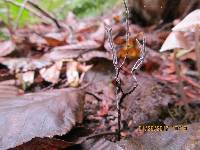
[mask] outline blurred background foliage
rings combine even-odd
[[[60,20],[65,19],[65,18],[70,10],[71,11],[80,18],[82,18],[99,15],[105,11],[107,9],[111,8],[115,4],[119,2],[119,0],[31,0],[43,9],[51,14],[55,17]],[[5,2],[4,0],[0,0],[0,21],[2,21],[7,24],[11,24],[15,22],[19,13],[20,9],[20,7],[18,7],[9,3]],[[24,10],[22,15],[19,21],[19,26],[22,27],[25,25],[35,23],[40,21],[40,19],[33,15],[27,10]],[[24,0],[13,0],[18,3],[22,4]],[[10,21],[12,22],[8,22],[8,16],[10,16]]]

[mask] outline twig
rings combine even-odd
[[[81,144],[87,140],[92,139],[90,138],[95,138],[108,135],[114,135],[117,133],[115,132],[101,132],[103,133],[93,134],[86,137],[84,137],[77,141],[76,144]]]
[[[49,18],[56,24],[57,28],[61,29],[62,27],[61,26],[56,19],[49,14],[41,8],[36,4],[28,0],[27,3],[31,5],[31,6],[35,8],[39,11],[45,16],[48,18]]]
[[[47,19],[47,18],[51,20],[56,24],[57,28],[59,28],[60,30],[61,26],[56,19],[51,16],[43,10],[40,8],[40,10],[37,8],[36,8],[32,5],[29,3],[31,2],[27,1],[27,4],[31,5],[29,6],[29,8],[27,5],[24,5],[24,9],[28,10],[29,11],[35,15],[40,18]],[[19,3],[12,0],[6,0],[4,1],[12,4],[18,7],[23,7],[23,5]],[[33,9],[34,7],[35,9],[38,9],[36,10],[40,11],[38,12]],[[30,7],[31,6],[33,7],[32,9]]]
[[[102,101],[102,99],[98,94],[87,91],[86,90],[86,94],[93,96],[93,97],[99,101]]]
[[[132,76],[135,82],[133,87],[126,92],[123,91],[121,83],[121,80],[119,76],[120,72],[122,69],[127,58],[128,52],[129,33],[129,21],[128,23],[129,12],[126,1],[124,0],[123,0],[126,13],[126,55],[122,63],[120,65],[119,63],[117,55],[116,47],[115,47],[112,36],[112,28],[109,26],[105,24],[105,28],[107,32],[108,36],[108,38],[111,50],[112,50],[113,63],[115,70],[116,91],[117,108],[118,116],[118,131],[117,136],[118,134],[118,140],[120,140],[121,136],[121,105],[124,99],[130,94],[137,88],[138,84],[135,74],[135,73],[141,66],[143,64],[146,53],[145,46],[145,38],[143,38],[143,44],[141,45],[139,41],[136,38],[137,43],[139,46],[141,55],[134,65],[131,70]]]

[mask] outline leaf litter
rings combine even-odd
[[[60,30],[54,28],[55,26],[42,24],[36,25],[22,29],[18,29],[13,36],[13,41],[0,41],[0,72],[6,67],[9,71],[5,74],[9,80],[0,81],[0,117],[1,115],[0,145],[1,149],[13,148],[14,149],[32,149],[36,144],[38,149],[62,149],[77,146],[81,149],[128,149],[147,148],[150,144],[152,149],[160,149],[168,143],[171,143],[165,149],[170,148],[181,149],[180,147],[199,147],[199,136],[193,132],[198,130],[199,114],[199,80],[195,73],[197,68],[190,66],[196,62],[193,48],[191,35],[187,35],[187,41],[183,37],[171,45],[167,44],[167,48],[161,48],[167,36],[176,36],[166,30],[157,31],[150,27],[144,28],[134,24],[130,24],[130,31],[131,35],[129,43],[128,56],[128,62],[123,68],[122,79],[122,83],[125,89],[128,89],[131,85],[130,67],[140,55],[135,38],[145,32],[146,40],[147,55],[143,67],[136,75],[139,81],[139,88],[125,99],[122,110],[122,130],[121,135],[123,140],[115,144],[115,137],[110,135],[105,139],[101,138],[87,138],[87,134],[77,137],[73,141],[65,139],[65,136],[71,136],[69,131],[74,130],[78,126],[82,126],[84,130],[89,129],[95,134],[102,133],[106,131],[116,132],[117,128],[117,120],[115,94],[114,88],[115,84],[112,63],[112,55],[108,40],[105,34],[104,21],[107,24],[112,25],[114,42],[117,46],[118,57],[124,58],[126,54],[125,49],[125,41],[124,37],[126,29],[122,22],[108,16],[101,16],[101,23],[96,19],[78,21],[75,16],[71,12],[66,20],[64,28]],[[175,72],[175,68],[170,53],[158,53],[157,51],[161,49],[161,51],[172,49],[175,44],[179,48],[190,49],[189,53],[179,54],[180,63],[183,69],[181,73],[184,81],[184,89],[187,97],[184,101],[180,99],[176,84],[178,81]],[[183,133],[176,131],[169,131],[153,133],[145,132],[137,133],[139,125],[177,125],[179,122],[188,125],[189,131]],[[76,142],[85,137],[86,135],[86,140],[80,142]]]

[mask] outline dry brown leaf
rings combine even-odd
[[[78,66],[78,62],[74,61],[70,62],[68,62],[67,65],[67,69],[66,73],[67,79],[67,84],[72,87],[76,87],[78,86],[80,82],[79,77]]]
[[[94,58],[104,58],[110,60],[112,60],[112,54],[108,52],[96,51],[90,51],[88,52],[87,52],[83,54],[82,54],[80,58],[78,58],[78,61],[85,62],[85,61],[89,61]]]
[[[47,41],[39,35],[37,34],[31,34],[29,38],[30,43],[36,44],[40,46],[43,45],[47,45]]]
[[[53,90],[45,92],[34,93],[26,94],[22,96],[15,97],[9,98],[0,98],[0,124],[1,122],[0,131],[0,148],[2,150],[14,147],[30,140],[35,137],[51,137],[55,135],[60,135],[65,134],[71,130],[75,123],[80,121],[80,117],[82,113],[81,106],[83,103],[83,99],[84,95],[82,91],[74,90],[76,89],[69,89]]]
[[[3,41],[5,42],[0,42],[0,57],[6,56],[7,55],[11,53],[15,50],[15,44],[11,41]]]
[[[0,99],[14,97],[18,96],[23,93],[23,90],[21,90],[15,86],[16,81],[14,80],[8,80],[0,82]]]
[[[57,62],[52,66],[48,68],[44,68],[40,70],[40,75],[41,73],[42,78],[45,78],[43,79],[54,84],[58,82],[59,80],[60,73],[63,63],[62,61],[59,61]]]
[[[52,47],[59,46],[61,46],[67,44],[66,40],[66,36],[62,35],[64,34],[58,33],[49,33],[44,36],[44,37],[47,42],[48,45]]]
[[[77,68],[79,72],[83,72],[84,73],[90,70],[93,66],[94,65],[87,65],[79,63],[78,64]]]
[[[36,138],[32,139],[32,140],[28,142],[18,146],[12,149],[13,150],[57,150],[66,149],[70,147],[75,144],[73,142],[69,142],[54,138]]]
[[[96,140],[88,140],[86,141],[82,144],[83,150],[170,150],[190,150],[195,150],[199,149],[200,145],[200,138],[199,134],[200,132],[200,128],[199,123],[192,123],[194,124],[184,126],[178,125],[176,126],[180,129],[179,131],[175,130],[175,126],[168,129],[168,131],[153,132],[146,132],[146,134],[139,136],[135,136],[126,140],[122,140],[115,143],[109,141],[104,139]]]
[[[22,85],[22,86],[24,90],[28,88],[27,87],[31,86],[34,82],[34,78],[35,72],[33,71],[27,71],[29,72],[21,73],[16,74],[17,79],[19,80],[19,84]]]
[[[183,130],[186,129],[182,126],[178,131],[173,128],[171,128],[167,131],[159,131],[155,132],[152,131],[148,132],[142,136],[138,137],[135,137],[128,140],[124,140],[119,142],[118,144],[125,150],[195,150],[199,149],[200,145],[200,138],[199,134],[200,132],[200,128],[199,123],[193,123],[195,124],[187,125],[187,130]],[[176,125],[180,127],[182,125]]]
[[[29,72],[21,73],[17,74],[17,78],[22,82],[29,82],[31,85],[34,81],[34,72],[32,71],[27,71]]]
[[[104,43],[105,33],[105,28],[103,23],[100,24],[98,29],[95,33],[91,34],[90,38],[92,39],[90,40],[94,40],[98,42],[99,43],[103,44]]]
[[[104,139],[101,139],[96,141],[92,140],[88,140],[82,144],[83,150],[125,150],[116,143],[114,143]]]
[[[72,61],[73,58],[76,58],[82,54],[84,52],[81,50],[54,50],[49,53],[44,54],[42,58],[43,59],[51,60],[52,61],[58,61],[64,59],[62,60],[68,61]]]
[[[67,45],[63,46],[59,46],[52,49],[54,50],[87,50],[96,49],[100,47],[102,45],[98,43],[97,42],[92,40],[89,40],[87,41],[80,42],[76,44]]]
[[[6,66],[7,66],[11,73],[12,72],[17,72],[24,71],[22,72],[29,71],[42,68],[52,64],[52,62],[48,60],[43,59],[39,59],[23,58],[0,58],[0,63]]]
[[[84,76],[87,71],[91,69],[93,65],[88,65],[82,64],[76,61],[70,61],[72,62],[68,62],[67,65],[66,75],[67,77],[67,85],[71,86],[72,87],[76,87],[81,83]],[[79,75],[80,73],[80,77]]]

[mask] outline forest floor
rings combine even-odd
[[[93,149],[112,149],[109,147],[112,142],[116,142],[116,138],[113,133],[118,129],[118,119],[114,75],[115,71],[112,61],[112,55],[104,24],[105,23],[112,26],[114,43],[116,46],[117,54],[120,59],[124,58],[125,35],[126,31],[125,24],[119,13],[88,19],[90,20],[78,20],[71,12],[65,21],[59,22],[61,28],[48,24],[40,24],[28,26],[14,31],[2,26],[2,32],[9,33],[11,38],[0,42],[0,116],[5,116],[0,129],[4,130],[7,129],[7,133],[0,135],[0,146],[8,148],[18,145],[20,145],[12,149],[81,149],[88,149],[94,145]],[[180,80],[176,74],[176,67],[174,63],[174,54],[172,51],[159,53],[160,48],[171,31],[172,26],[163,26],[157,29],[155,24],[149,27],[142,27],[131,23],[129,27],[130,29],[130,43],[132,47],[129,49],[127,61],[124,65],[120,74],[122,86],[125,91],[132,86],[132,82],[131,68],[140,56],[140,52],[136,40],[137,37],[141,42],[141,35],[144,35],[146,40],[146,56],[142,67],[137,71],[136,75],[138,87],[123,100],[121,112],[122,112],[121,121],[122,130],[121,135],[122,139],[118,144],[127,149],[139,149],[143,146],[144,149],[162,149],[168,149],[172,148],[177,149],[186,148],[192,145],[197,148],[200,144],[199,134],[200,130],[198,122],[200,121],[200,81],[195,67],[196,62],[195,51],[193,49],[184,53],[180,50],[178,58],[180,68],[181,78],[184,87],[181,95],[179,88]],[[172,127],[172,130],[155,132],[150,127],[153,126]],[[89,139],[96,139],[97,137],[101,139],[105,138],[111,141],[109,144],[107,140],[100,141],[99,147],[96,141],[87,143]],[[39,117],[45,114],[51,117],[44,121]],[[66,89],[69,90],[69,95],[63,93],[59,95],[59,92]],[[67,99],[67,107],[70,107],[65,115],[65,99]],[[36,131],[36,129],[44,125],[45,131]],[[11,137],[16,140],[16,144],[8,140]],[[27,130],[26,124],[33,127]],[[140,128],[145,126],[147,131]],[[49,98],[57,102],[50,102]],[[42,99],[48,99],[44,103]],[[52,97],[48,97],[47,94],[52,95]],[[180,131],[185,129],[187,127],[187,131]],[[132,142],[132,148],[126,145],[131,145]],[[27,98],[30,102],[25,102]],[[65,122],[66,117],[69,121]],[[116,146],[111,144],[112,148]],[[38,101],[42,102],[37,105]],[[19,115],[25,116],[24,118]]]

